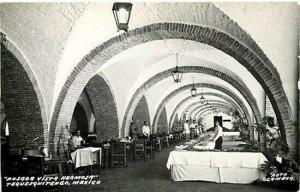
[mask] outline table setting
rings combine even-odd
[[[170,170],[171,180],[176,181],[190,181],[197,180],[214,182],[219,183],[231,183],[248,184],[258,180],[264,180],[264,176],[259,167],[268,160],[266,158],[262,153],[255,151],[240,149],[236,149],[228,147],[224,148],[221,150],[214,150],[215,144],[212,140],[211,134],[207,133],[200,136],[199,138],[191,140],[175,147],[173,151],[170,152],[166,167]]]

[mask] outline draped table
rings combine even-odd
[[[220,183],[237,183],[244,184],[251,183],[258,179],[263,179],[264,177],[263,173],[259,170],[260,165],[267,161],[265,157],[262,153],[254,152],[223,152],[205,151],[201,152],[197,151],[187,151],[181,150],[179,151],[171,151],[169,155],[168,161],[166,166],[171,172],[171,179],[174,181],[198,180],[215,182]]]
[[[88,148],[84,148],[78,149],[71,153],[71,158],[75,165],[75,168],[87,166],[90,166],[99,163],[101,166],[101,161],[102,149],[100,148],[90,147],[86,147]]]

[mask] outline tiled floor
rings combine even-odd
[[[102,182],[100,185],[90,186],[82,186],[70,187],[65,191],[76,192],[98,192],[102,191],[113,192],[158,192],[162,191],[171,192],[211,192],[225,191],[232,192],[248,192],[252,191],[259,192],[270,192],[285,191],[274,188],[276,187],[263,186],[256,184],[247,185],[227,184],[221,184],[206,182],[196,181],[198,182],[174,182],[169,179],[169,172],[166,166],[168,155],[172,147],[168,149],[164,149],[163,152],[157,153],[155,159],[149,159],[145,162],[143,161],[129,162],[128,168],[123,168],[105,169],[101,171],[100,178]]]

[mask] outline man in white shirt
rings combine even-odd
[[[142,132],[144,137],[149,138],[150,136],[150,127],[148,125],[147,121],[144,121],[144,124],[142,128]]]
[[[183,133],[185,134],[185,138],[187,142],[190,136],[190,132],[188,122],[188,121],[187,119],[183,126]]]
[[[76,132],[74,136],[72,136],[72,138],[70,140],[70,145],[71,151],[73,151],[79,148],[81,148],[82,144],[86,143],[85,142],[81,136],[80,135],[80,131],[78,130],[76,130]]]
[[[191,139],[195,139],[196,135],[196,122],[194,119],[193,121],[190,125],[190,131]]]
[[[222,149],[223,137],[223,130],[221,126],[220,125],[219,121],[216,121],[215,124],[215,134],[213,140],[214,143],[215,141],[215,149],[220,150]]]

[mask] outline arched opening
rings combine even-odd
[[[117,107],[114,96],[113,91],[110,85],[108,80],[105,79],[104,74],[98,74],[91,78],[84,89],[90,101],[91,106],[92,106],[95,117],[95,132],[97,135],[97,141],[100,142],[113,139],[119,137],[119,125]]]
[[[81,104],[77,103],[74,110],[70,126],[70,131],[71,133],[75,133],[76,130],[80,130],[81,134],[81,136],[84,138],[82,139],[87,139],[87,136],[89,132],[89,126],[88,119],[86,115],[86,113],[84,109]]]
[[[6,119],[9,124],[4,124],[9,126],[9,151],[12,153],[19,153],[26,148],[34,149],[38,149],[45,146],[47,141],[48,136],[44,137],[47,131],[47,125],[44,108],[42,101],[42,97],[37,84],[35,80],[34,75],[29,66],[19,62],[18,58],[5,46],[12,47],[14,46],[7,41],[6,40],[5,45],[1,44],[1,101],[5,107]],[[20,58],[21,54],[17,54]],[[18,49],[12,49],[16,51]]]
[[[151,127],[150,116],[149,114],[148,103],[145,97],[146,96],[143,96],[136,107],[133,114],[132,119],[131,127],[133,135],[141,135],[142,133],[142,127],[144,123],[144,121],[147,121],[149,126]]]
[[[223,87],[206,83],[202,83],[200,84],[194,84],[195,87],[203,87],[212,88],[220,91],[227,95],[235,101],[239,106],[238,108],[240,107],[250,123],[252,124],[251,120],[250,115],[246,107],[243,103],[242,101],[237,95],[233,93],[229,90]],[[155,127],[157,120],[157,116],[160,114],[161,110],[170,99],[175,96],[179,93],[186,90],[191,88],[192,84],[188,85],[186,85],[179,88],[167,95],[164,99],[160,104],[155,114],[154,121],[153,119],[153,124]],[[191,95],[180,102],[174,109],[174,111],[170,117],[169,126],[171,127],[173,123],[174,115],[178,113],[177,112],[178,108],[185,102],[188,100],[193,98]],[[229,102],[231,102],[230,99],[225,96],[215,93],[203,93],[203,92],[200,94],[199,92],[196,96],[203,94],[208,95],[212,95],[220,97],[228,101]]]

